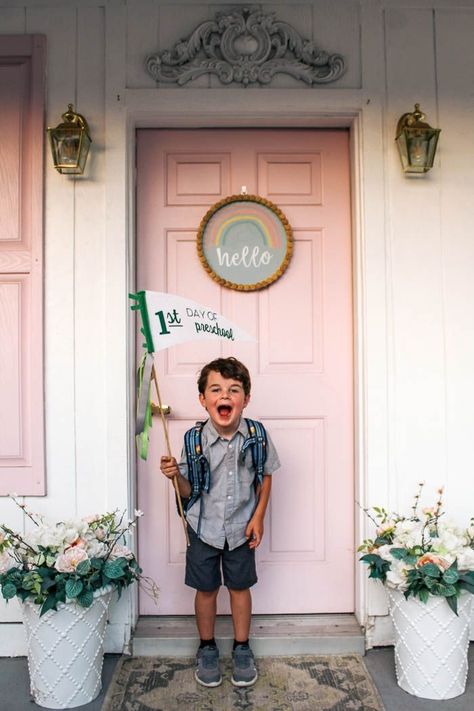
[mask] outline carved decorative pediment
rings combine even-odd
[[[345,72],[345,63],[341,54],[330,54],[317,48],[313,42],[302,37],[295,28],[285,22],[278,21],[273,14],[241,8],[227,14],[219,13],[214,20],[203,22],[187,38],[176,43],[173,49],[150,55],[146,60],[146,69],[156,82],[184,84],[206,74],[214,74],[224,84],[235,82],[244,85],[255,84],[268,85],[276,74],[287,74],[310,85],[330,83],[339,78]]]

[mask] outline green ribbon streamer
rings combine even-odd
[[[150,396],[151,380],[151,375],[153,364],[153,357],[148,353],[144,353],[139,365],[137,373],[138,385],[137,410],[136,435],[136,444],[138,453],[141,459],[146,460],[148,455],[149,437],[149,432],[152,425],[151,400]]]
[[[148,455],[149,437],[149,431],[152,425],[151,401],[150,396],[151,376],[153,365],[153,358],[154,346],[149,321],[146,303],[146,296],[144,291],[140,291],[135,294],[129,294],[129,298],[136,302],[130,306],[133,311],[140,311],[142,322],[141,332],[145,338],[145,343],[142,345],[147,348],[147,352],[143,356],[137,371],[138,386],[137,405],[137,415],[135,431],[135,435],[137,450],[141,459],[146,460]]]

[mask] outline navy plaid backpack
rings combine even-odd
[[[197,501],[203,491],[208,493],[210,485],[210,470],[208,461],[202,452],[202,430],[206,421],[198,423],[185,433],[184,439],[189,479],[191,486],[191,496],[183,501],[183,508],[185,512]],[[251,447],[252,461],[255,472],[255,487],[263,482],[264,467],[267,456],[267,436],[265,428],[260,422],[245,418],[249,433],[244,441],[239,456],[243,463],[247,449]]]

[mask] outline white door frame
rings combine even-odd
[[[366,503],[366,493],[370,485],[371,496],[386,500],[389,486],[387,421],[386,293],[385,214],[383,182],[382,107],[379,102],[367,100],[363,91],[313,89],[307,90],[174,89],[127,90],[124,95],[111,96],[106,103],[108,130],[106,196],[106,262],[107,348],[116,355],[107,375],[108,400],[111,404],[109,425],[108,453],[114,462],[108,473],[108,491],[122,487],[121,505],[126,490],[129,508],[133,510],[135,499],[134,397],[135,369],[135,320],[126,301],[126,294],[135,289],[135,133],[137,128],[219,128],[223,127],[276,128],[346,128],[350,130],[352,214],[354,349],[355,492],[357,501]],[[356,613],[359,622],[365,626],[369,614],[385,614],[377,599],[369,606],[367,578],[354,556]],[[355,544],[362,539],[366,524],[361,509],[355,504]],[[130,621],[132,625],[137,616],[137,596],[131,595]],[[117,383],[128,382],[127,389],[117,394]],[[118,442],[120,431],[128,443],[120,448]],[[222,95],[226,90],[226,105],[222,107]],[[121,473],[121,481],[117,481],[117,464]],[[117,359],[117,351],[125,357]]]

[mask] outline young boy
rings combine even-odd
[[[216,359],[203,368],[198,379],[199,400],[209,417],[202,429],[202,451],[209,465],[210,485],[188,509],[186,515],[190,540],[186,555],[185,583],[196,589],[195,602],[196,622],[201,641],[197,654],[195,677],[198,683],[208,687],[218,686],[222,681],[219,665],[219,654],[214,637],[217,595],[221,584],[221,566],[225,585],[229,591],[234,633],[232,684],[236,686],[251,686],[257,679],[257,671],[252,651],[249,646],[249,634],[251,619],[251,598],[250,587],[256,583],[255,551],[262,539],[264,528],[264,517],[271,491],[271,474],[281,465],[268,433],[264,474],[261,485],[255,486],[255,471],[250,447],[241,455],[242,445],[249,435],[247,424],[242,414],[250,399],[251,380],[248,369],[234,357]],[[180,494],[184,498],[190,497],[191,492],[186,455],[184,450],[179,466],[174,458],[162,457],[160,469],[167,478],[177,477]]]

